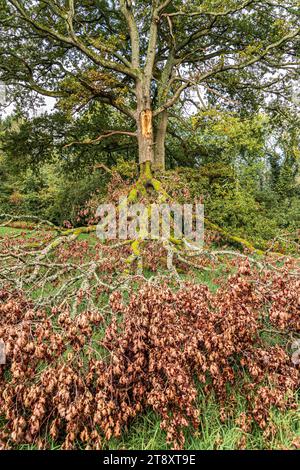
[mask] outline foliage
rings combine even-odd
[[[198,108],[207,102],[212,106],[219,100],[226,109],[236,108],[239,112],[257,111],[261,108],[268,108],[270,102],[277,98],[281,105],[289,106],[293,98],[293,82],[298,78],[297,55],[299,30],[297,7],[297,0],[289,0],[284,3],[276,0],[271,4],[260,0],[240,2],[236,0],[218,1],[168,1],[153,0],[129,2],[122,0],[117,4],[108,1],[58,2],[29,2],[25,4],[20,0],[1,0],[0,30],[0,79],[6,83],[8,95],[27,115],[34,102],[39,104],[43,95],[57,100],[57,106],[69,119],[94,105],[100,105],[101,109],[112,108],[126,123],[121,134],[116,118],[113,129],[107,126],[100,135],[102,140],[113,134],[137,138],[139,162],[149,161],[164,165],[165,137],[170,114],[179,120],[187,104],[191,102]],[[142,118],[145,112],[149,112],[151,133],[148,146],[143,145]],[[81,142],[85,144],[95,139],[92,125]],[[242,135],[238,133],[235,137],[242,144]],[[233,121],[229,128],[235,129]],[[199,99],[194,100],[195,91]],[[203,97],[199,95],[202,87]]]

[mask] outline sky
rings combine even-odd
[[[13,103],[10,104],[6,107],[2,107],[6,102],[6,94],[5,85],[4,83],[0,81],[0,117],[4,118],[12,114],[14,110],[15,107]],[[43,106],[38,107],[30,114],[33,116],[37,116],[45,112],[50,112],[53,110],[56,100],[55,98],[48,97],[44,96],[45,105]]]

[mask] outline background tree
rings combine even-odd
[[[164,168],[165,164],[165,140],[170,115],[182,112],[181,104],[193,101],[199,104],[199,87],[203,87],[210,100],[232,99],[237,95],[242,99],[243,107],[260,103],[265,95],[272,93],[284,100],[290,96],[290,81],[296,77],[299,52],[299,10],[296,0],[289,0],[284,2],[251,0],[240,2],[233,0],[222,1],[216,0],[195,1],[159,0],[148,1],[58,0],[1,0],[0,76],[7,84],[16,102],[23,103],[42,95],[57,98],[62,107],[79,113],[95,101],[111,106],[126,117],[129,126],[116,129],[107,129],[98,136],[93,135],[83,143],[109,138],[113,135],[137,138],[139,164]]]

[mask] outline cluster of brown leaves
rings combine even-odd
[[[295,391],[299,385],[299,367],[292,362],[289,352],[284,346],[269,346],[261,332],[268,324],[288,333],[299,334],[299,281],[292,277],[266,273],[258,277],[245,262],[230,280],[213,295],[206,286],[189,284],[176,291],[167,286],[144,284],[126,303],[118,291],[110,297],[111,313],[107,327],[100,311],[83,311],[73,319],[67,308],[62,311],[52,310],[51,314],[34,309],[32,302],[28,302],[20,292],[0,291],[0,338],[6,345],[7,364],[1,366],[0,405],[6,423],[0,434],[3,448],[12,447],[18,443],[36,443],[41,449],[48,446],[47,435],[67,449],[83,446],[89,448],[101,448],[111,436],[119,437],[135,416],[150,408],[161,416],[161,426],[166,432],[166,440],[176,448],[184,447],[184,430],[188,427],[198,428],[201,420],[197,398],[198,386],[207,394],[215,393],[221,403],[226,403],[229,383],[243,394],[248,404],[248,410],[240,419],[239,426],[248,432],[254,422],[268,433],[272,432],[268,421],[271,408],[275,406],[281,409],[295,406]],[[226,419],[225,406],[222,410],[222,419]]]
[[[299,309],[300,305],[300,280],[298,276],[296,276],[289,280],[288,284],[285,276],[288,276],[288,272],[273,275],[270,282],[270,273],[265,273],[265,284],[268,280],[271,284],[271,288],[266,290],[265,295],[267,300],[271,305],[270,312],[270,321],[277,327],[281,329],[291,328],[295,331],[300,332],[300,313]]]

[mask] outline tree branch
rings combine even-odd
[[[79,39],[74,32],[72,23],[73,13],[72,6],[65,18],[67,22],[70,36],[65,36],[41,23],[31,17],[19,0],[7,0],[16,8],[22,19],[23,19],[34,27],[40,35],[47,36],[74,47],[79,50],[96,64],[108,69],[116,71],[136,79],[137,75],[133,68],[132,69],[121,64],[107,60],[92,51],[82,42]],[[69,0],[71,7],[73,0]]]
[[[177,89],[173,96],[162,105],[153,112],[153,117],[157,116],[158,115],[165,110],[166,110],[174,105],[179,97],[180,97],[181,93],[190,86],[191,86],[191,82],[189,81],[187,81]]]
[[[82,145],[91,144],[96,144],[102,141],[103,139],[108,138],[114,135],[125,135],[133,137],[137,137],[137,136],[136,132],[126,131],[110,130],[106,131],[95,139],[89,139],[81,141],[74,141],[68,144],[64,145],[63,149],[72,146],[76,144]]]
[[[232,70],[241,70],[254,64],[265,58],[269,52],[278,47],[284,43],[297,36],[300,32],[300,27],[297,30],[290,32],[277,41],[268,45],[264,51],[258,55],[250,59],[245,61],[238,64],[232,64],[225,66],[217,67],[205,73],[201,76],[200,74],[199,76],[198,84],[202,82],[208,78],[222,72]],[[195,80],[181,79],[191,83],[195,84]],[[280,66],[278,63],[278,67]]]
[[[158,17],[159,10],[157,4],[157,0],[153,0],[152,14],[151,21],[148,46],[146,59],[146,63],[144,71],[145,76],[149,85],[152,77],[154,63],[155,63],[156,48],[157,40],[158,25],[159,15]]]
[[[131,64],[133,68],[139,69],[140,65],[140,45],[138,28],[131,9],[130,9],[126,0],[121,0],[121,10],[126,20],[128,27],[130,36],[131,44]]]
[[[203,10],[189,13],[185,11],[181,11],[181,10],[171,13],[163,13],[162,16],[169,16],[173,17],[176,16],[195,17],[203,15],[214,16],[214,17],[227,16],[227,15],[235,13],[256,2],[258,0],[247,0],[238,7],[236,8],[229,8],[223,11],[205,11]]]

